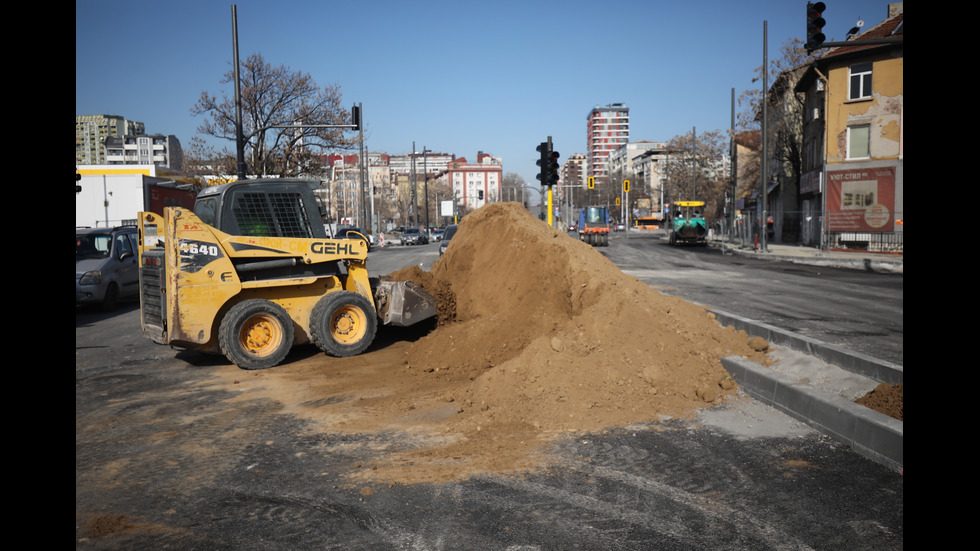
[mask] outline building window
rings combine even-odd
[[[847,128],[847,159],[866,159],[870,157],[870,125],[852,126]]]
[[[872,94],[872,62],[867,62],[853,65],[849,69],[849,100],[870,99]]]

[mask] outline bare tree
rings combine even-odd
[[[447,177],[443,176],[435,179],[429,179],[428,184],[429,188],[428,193],[428,205],[430,216],[430,225],[433,227],[438,227],[443,225],[443,220],[440,209],[441,201],[452,199],[452,187]]]
[[[706,202],[705,215],[710,222],[723,218],[725,193],[729,180],[729,143],[728,132],[718,131],[696,132],[693,128],[691,132],[673,137],[667,144],[668,151],[665,160],[665,194],[669,202],[698,200]]]
[[[193,136],[190,141],[189,147],[185,150],[185,165],[188,173],[197,176],[213,176],[218,177],[236,173],[236,157],[233,153],[226,151],[218,153],[213,145],[209,144],[201,136]]]
[[[331,85],[320,88],[309,74],[292,70],[285,66],[273,67],[259,54],[253,54],[240,63],[240,87],[242,106],[242,129],[246,147],[246,157],[251,172],[263,175],[296,176],[323,173],[319,158],[321,151],[353,147],[353,138],[344,136],[343,130],[332,128],[314,128],[313,125],[329,125],[350,124],[349,113],[341,106],[342,96],[339,85]],[[192,115],[206,117],[197,131],[201,134],[236,141],[236,119],[235,98],[223,92],[220,99],[205,90],[191,110]],[[234,72],[229,70],[220,81],[223,85],[234,84]],[[293,128],[276,128],[284,125],[301,125]]]
[[[591,206],[599,206],[606,207],[614,204],[616,198],[621,197],[622,183],[624,177],[620,170],[603,176],[594,177],[592,181],[593,183],[593,188],[585,187],[581,193],[576,192],[575,201],[576,207]]]
[[[523,197],[526,204],[527,200],[526,182],[519,174],[513,172],[509,172],[503,175],[501,186],[501,196],[500,200],[505,201],[520,201]]]
[[[801,40],[792,39],[780,48],[781,56],[770,61],[768,79],[769,86],[767,115],[768,129],[768,153],[771,159],[770,170],[777,170],[773,177],[784,177],[792,181],[798,181],[802,171],[802,153],[803,137],[802,133],[804,98],[794,93],[794,88],[802,74],[813,60],[815,55],[807,53]],[[737,118],[738,129],[742,131],[761,131],[763,90],[757,88],[743,92],[738,101],[741,109]],[[757,75],[752,82],[762,81],[762,66],[756,68]]]

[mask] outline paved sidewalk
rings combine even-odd
[[[877,272],[904,274],[904,255],[899,255],[878,253],[838,251],[826,251],[811,247],[792,245],[769,244],[767,250],[763,251],[748,247],[741,247],[737,244],[720,241],[713,241],[711,245],[720,247],[725,254],[729,254],[760,259],[786,261],[812,265],[827,266],[840,268],[859,269]]]

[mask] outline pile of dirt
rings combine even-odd
[[[903,384],[893,384],[881,383],[874,390],[854,401],[863,406],[874,410],[904,422],[903,415]]]
[[[445,435],[449,445],[410,452],[414,457],[389,458],[372,467],[370,476],[403,478],[422,461],[481,469],[491,457],[499,467],[527,468],[529,454],[553,437],[578,431],[594,431],[692,414],[700,407],[721,402],[737,389],[719,358],[736,354],[764,364],[767,344],[731,328],[722,328],[707,310],[678,298],[665,296],[633,277],[624,274],[596,250],[538,221],[517,203],[497,203],[470,214],[461,223],[450,248],[427,273],[414,266],[389,276],[397,280],[413,280],[438,298],[440,314],[437,329],[404,349],[398,378],[388,374],[388,384],[410,377],[417,394],[400,402],[410,401],[416,429]],[[345,419],[352,428],[367,429],[372,421],[361,415]],[[418,408],[442,410],[435,423],[425,424]],[[394,465],[408,467],[395,474]],[[398,393],[386,384],[386,392]]]

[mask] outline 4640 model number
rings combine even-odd
[[[217,259],[223,257],[223,253],[218,245],[211,243],[189,240],[182,240],[179,245],[179,257],[180,269],[187,272],[196,272]]]
[[[220,255],[218,246],[213,244],[200,243],[194,242],[184,242],[181,248],[183,253],[186,253],[192,255],[198,255],[216,257]]]

